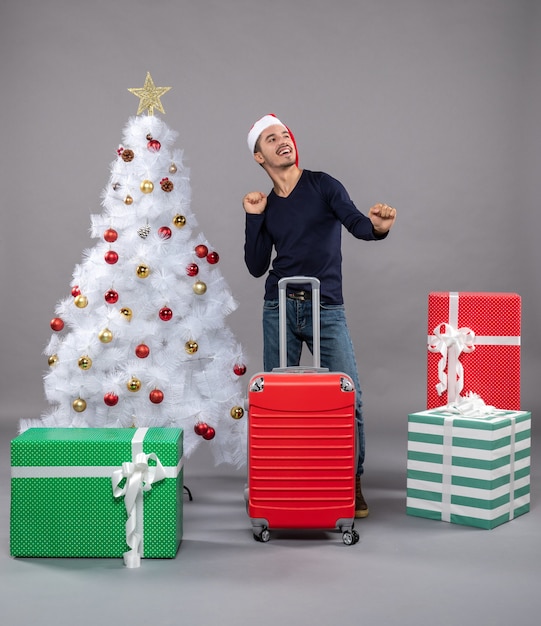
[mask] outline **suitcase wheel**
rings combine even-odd
[[[346,545],[352,545],[356,544],[359,540],[359,536],[358,532],[354,529],[345,531],[342,536],[343,542]]]
[[[267,528],[263,528],[259,533],[259,534],[254,533],[254,539],[261,542],[265,543],[269,541],[270,537],[270,532]]]

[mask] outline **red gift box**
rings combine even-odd
[[[435,408],[455,401],[469,392],[478,394],[487,405],[506,410],[520,410],[520,355],[521,297],[514,293],[466,292],[432,292],[428,299],[427,409]]]

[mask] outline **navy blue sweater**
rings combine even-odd
[[[269,269],[274,247],[276,255],[272,262],[272,267],[266,280],[265,300],[276,299],[278,295],[277,283],[281,277],[301,275],[318,277],[321,283],[321,301],[330,304],[343,304],[342,281],[341,229],[343,225],[354,237],[365,240],[382,239],[374,233],[370,219],[356,208],[343,185],[328,174],[303,170],[299,181],[288,197],[282,199],[272,191],[268,194],[266,210],[261,214],[246,214],[245,247],[245,261],[249,271],[255,277],[262,276]]]

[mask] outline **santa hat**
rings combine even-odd
[[[298,153],[295,139],[290,129],[284,124],[273,114],[267,114],[254,123],[249,132],[247,140],[250,151],[253,154],[258,139],[262,132],[267,128],[274,125],[281,125],[287,130],[290,135],[296,151],[296,165],[298,165]]]

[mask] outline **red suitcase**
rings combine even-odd
[[[356,443],[355,408],[355,391],[353,382],[346,374],[333,372],[320,367],[319,279],[298,276],[279,280],[280,350],[280,368],[257,374],[250,379],[248,391],[248,481],[246,493],[247,507],[255,540],[266,542],[270,537],[270,529],[340,529],[344,544],[351,545],[358,541],[360,535],[354,530]],[[287,367],[287,348],[285,306],[287,284],[312,284],[312,307],[314,324],[313,367]]]

